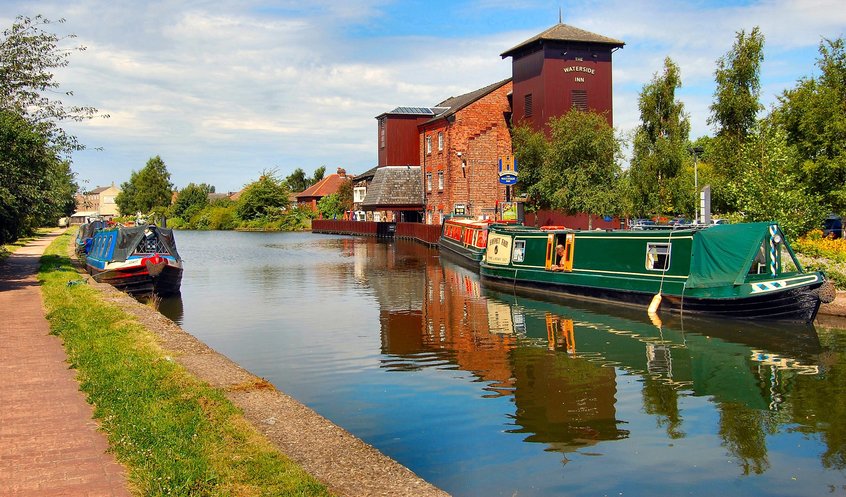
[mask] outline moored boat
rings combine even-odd
[[[107,227],[107,223],[102,220],[93,220],[80,225],[77,234],[75,242],[75,251],[78,256],[82,256],[87,253],[89,247],[92,242],[94,234],[99,230]]]
[[[477,268],[485,253],[489,227],[495,222],[491,220],[478,220],[467,218],[449,218],[444,221],[438,245],[441,253],[445,255],[454,256],[453,259],[473,268]]]
[[[110,284],[121,290],[134,295],[153,294],[164,296],[180,293],[182,273],[182,261],[177,251],[172,230],[150,224],[99,230],[94,235],[86,259],[86,268],[96,281]]]
[[[481,264],[481,275],[487,284],[513,286],[536,292],[566,294],[646,307],[659,300],[661,310],[693,315],[708,315],[739,319],[809,322],[814,320],[821,302],[831,294],[831,285],[821,273],[804,271],[777,224],[769,223],[746,223],[670,230],[630,231],[578,231],[562,229],[547,230],[522,227],[494,226],[490,229],[485,259]]]

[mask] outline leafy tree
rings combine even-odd
[[[290,189],[294,192],[300,192],[305,190],[309,186],[309,182],[302,168],[297,168],[285,180]]]
[[[788,143],[795,145],[801,159],[800,174],[803,181],[822,196],[824,203],[836,212],[846,213],[846,48],[843,37],[835,40],[825,39],[819,46],[820,57],[816,62],[822,74],[817,78],[805,78],[799,81],[795,88],[784,92],[780,99],[779,107],[774,111],[773,118],[786,129]]]
[[[337,192],[341,206],[344,212],[353,210],[353,187],[352,180],[348,179],[342,182]]]
[[[742,169],[734,180],[729,183],[728,187],[746,221],[777,221],[788,236],[792,238],[800,236],[821,223],[826,213],[825,208],[821,206],[819,197],[804,184],[798,174],[796,165],[800,159],[795,147],[788,144],[786,134],[783,129],[774,125],[769,120],[765,120],[753,129],[742,150]]]
[[[593,215],[617,213],[619,206],[616,187],[621,171],[618,161],[620,153],[620,143],[603,115],[593,112],[584,112],[574,109],[560,117],[550,120],[551,138],[544,160],[540,179],[532,188],[539,198],[549,202],[552,207],[570,212],[583,212]],[[588,229],[593,228],[590,216]]]
[[[757,25],[748,35],[742,30],[736,33],[736,38],[732,49],[718,60],[715,75],[717,86],[711,108],[711,115],[708,122],[716,127],[715,149],[713,154],[719,169],[729,180],[736,175],[742,146],[751,129],[755,126],[758,112],[763,108],[759,102],[760,88],[760,68],[763,58],[764,37]]]
[[[78,121],[89,119],[97,116],[97,109],[87,106],[65,106],[55,95],[73,95],[72,91],[60,90],[60,84],[54,78],[53,71],[68,66],[71,53],[86,50],[83,46],[67,48],[59,46],[62,41],[75,38],[75,34],[64,37],[45,31],[44,27],[51,25],[51,21],[39,15],[33,18],[18,16],[10,28],[3,31],[0,43],[0,107],[17,113],[31,123],[37,131],[47,138],[48,143],[62,153],[67,153],[84,148],[74,136],[68,134],[59,126],[60,122],[69,120]]]
[[[122,191],[118,194],[115,200],[122,215],[127,215],[137,212],[148,213],[157,207],[168,208],[171,203],[173,185],[170,181],[170,174],[160,156],[158,155],[149,159],[145,167],[138,172],[133,171],[128,182],[122,183],[121,187]]]
[[[324,178],[326,169],[325,165],[320,167],[316,168],[310,181],[309,186],[313,185],[320,181]]]
[[[317,207],[322,217],[329,219],[336,218],[342,216],[344,211],[344,208],[339,195],[336,192],[325,196],[320,199],[317,204]]]
[[[676,202],[674,198],[677,177],[688,157],[687,147],[690,125],[682,103],[675,99],[675,90],[681,87],[681,80],[678,66],[668,57],[664,60],[664,69],[661,75],[655,74],[651,83],[644,86],[639,98],[639,108],[641,116],[641,124],[636,128],[633,146],[633,155],[629,173],[631,204],[637,214],[673,214]]]
[[[190,219],[192,215],[197,213],[209,203],[208,198],[208,194],[214,192],[214,187],[203,183],[199,184],[189,183],[189,185],[179,192],[175,202],[171,208],[171,215],[185,219]]]
[[[275,171],[264,171],[258,180],[248,185],[244,190],[237,204],[236,213],[241,220],[249,221],[278,214],[289,205],[290,190],[287,184],[276,177]]]
[[[528,195],[532,188],[541,180],[544,158],[547,153],[548,143],[543,133],[535,130],[530,125],[522,124],[512,129],[512,147],[514,151],[514,156],[517,161],[519,174],[519,181],[515,184],[516,192],[520,195]],[[541,200],[530,196],[529,203],[537,207],[548,207],[548,205],[539,205]]]

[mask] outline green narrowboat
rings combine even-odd
[[[659,302],[661,311],[738,319],[813,322],[822,299],[833,298],[833,287],[821,273],[804,271],[776,223],[745,223],[675,229],[639,231],[610,230],[579,231],[553,227],[491,226],[489,234],[485,258],[480,265],[481,275],[486,284],[520,288],[530,292],[559,293],[646,307]]]
[[[465,218],[449,218],[444,221],[441,236],[438,243],[441,254],[451,257],[457,262],[474,269],[478,268],[479,264],[485,253],[489,227],[495,222],[491,220],[477,220]]]

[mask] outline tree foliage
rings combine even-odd
[[[208,194],[214,192],[214,187],[204,183],[199,184],[189,183],[186,187],[179,192],[175,201],[171,209],[171,216],[189,219],[203,208],[209,203]]]
[[[551,137],[544,159],[539,180],[531,190],[552,207],[573,213],[584,212],[592,215],[615,214],[619,209],[617,186],[621,171],[618,161],[620,153],[620,144],[605,117],[601,114],[573,109],[561,117],[550,120]]]
[[[682,103],[675,98],[675,90],[681,87],[681,80],[678,66],[668,56],[664,62],[663,74],[656,73],[650,83],[644,86],[640,94],[638,105],[641,117],[641,124],[636,128],[633,146],[633,155],[629,172],[630,207],[639,215],[652,214],[673,214],[677,203],[677,178],[688,156],[687,147],[690,125]]]
[[[341,205],[343,212],[352,211],[353,207],[353,202],[354,196],[352,180],[348,179],[343,181],[339,187],[337,192]]]
[[[276,177],[275,171],[264,171],[258,180],[248,185],[244,190],[238,202],[236,210],[237,216],[243,220],[253,220],[278,214],[289,205],[289,198],[291,191],[286,183]]]
[[[122,215],[133,214],[137,212],[148,213],[155,208],[166,208],[170,206],[173,186],[170,181],[170,175],[162,158],[158,155],[149,159],[144,167],[139,171],[133,171],[128,182],[122,183],[120,192],[115,200]]]
[[[512,129],[512,145],[514,152],[514,156],[517,161],[519,174],[519,181],[515,187],[518,195],[529,195],[535,185],[541,180],[544,161],[549,144],[542,132],[535,130],[527,124],[522,124]],[[541,205],[542,200],[536,196],[529,196],[529,204],[537,208],[549,207],[549,204]]]
[[[75,38],[75,34],[62,37],[43,30],[54,23],[40,15],[33,18],[18,16],[10,28],[3,31],[0,43],[0,106],[22,116],[33,125],[36,130],[47,138],[48,143],[64,154],[84,148],[74,136],[68,134],[58,125],[64,120],[80,121],[96,117],[98,110],[89,106],[66,106],[56,95],[73,96],[73,91],[61,91],[59,82],[55,78],[53,72],[68,65],[70,54],[86,50],[83,46],[67,48],[59,46],[63,41]],[[65,20],[58,20],[60,25]]]
[[[835,40],[824,40],[819,47],[820,56],[816,62],[822,74],[817,78],[806,78],[799,81],[796,87],[783,93],[773,117],[786,130],[788,143],[795,146],[801,160],[799,171],[801,179],[815,191],[821,193],[824,204],[836,212],[846,213],[846,48],[843,37]]]
[[[797,172],[797,164],[800,160],[796,148],[788,144],[786,132],[766,119],[754,127],[751,134],[746,140],[742,149],[741,169],[737,177],[729,183],[729,190],[734,197],[737,206],[746,221],[775,221],[779,223],[786,234],[792,238],[800,236],[816,226],[826,214],[825,208],[821,205],[819,196],[806,186]]]
[[[763,58],[764,37],[759,28],[755,27],[748,35],[742,30],[736,33],[736,38],[731,50],[717,60],[717,68],[715,72],[716,88],[713,102],[710,107],[711,113],[708,122],[716,127],[716,135],[711,152],[712,159],[727,181],[733,179],[738,173],[744,141],[756,123],[758,112],[763,108],[759,102],[760,92],[760,69]]]
[[[6,243],[32,231],[34,227],[45,224],[53,225],[61,216],[69,216],[73,211],[73,194],[76,188],[68,163],[60,159],[49,145],[46,138],[21,116],[12,111],[0,110],[0,244]]]
[[[342,216],[344,212],[344,207],[340,197],[336,192],[325,196],[320,199],[317,204],[318,210],[323,218],[332,219]]]

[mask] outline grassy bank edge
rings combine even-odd
[[[42,257],[39,278],[52,332],[62,338],[72,367],[76,369],[81,388],[86,394],[117,458],[127,467],[133,491],[138,495],[283,496],[329,496],[327,489],[279,452],[244,419],[240,411],[225,397],[225,393],[197,380],[159,347],[153,334],[115,304],[107,302],[99,291],[85,284],[66,254],[72,231],[56,238]]]

